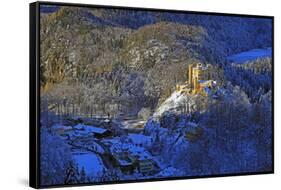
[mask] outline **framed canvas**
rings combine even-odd
[[[274,169],[274,111],[273,107],[274,103],[274,17],[265,16],[169,10],[46,2],[30,3],[30,186],[34,188],[167,180],[273,173]]]

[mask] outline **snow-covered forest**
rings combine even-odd
[[[53,185],[108,182],[113,181],[132,180],[245,173],[267,172],[272,170],[272,52],[272,21],[268,18],[236,17],[147,11],[143,11],[47,6],[41,6],[40,26],[41,54],[40,60],[41,110],[40,118],[41,152],[40,158],[41,186]],[[188,66],[195,63],[210,64],[212,68],[212,80],[216,81],[216,86],[208,91],[207,95],[176,92],[176,84],[187,82]]]

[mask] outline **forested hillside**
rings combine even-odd
[[[42,91],[52,104],[62,104],[61,112],[70,112],[72,106],[76,108],[75,112],[84,113],[108,110],[113,113],[122,112],[136,114],[143,108],[147,107],[153,111],[157,106],[167,98],[174,89],[175,84],[186,80],[186,69],[188,64],[200,61],[223,67],[226,61],[226,56],[234,52],[238,52],[256,47],[267,47],[271,45],[270,23],[265,19],[256,20],[248,18],[226,17],[185,14],[173,14],[153,12],[122,10],[114,10],[71,8],[66,7],[60,8],[56,7],[51,14],[49,7],[41,17],[41,81]],[[258,40],[253,38],[258,35]]]

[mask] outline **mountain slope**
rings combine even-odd
[[[70,8],[63,8],[58,11],[42,18],[41,33],[41,84],[43,96],[45,92],[49,100],[61,102],[67,97],[70,105],[75,104],[80,109],[79,112],[83,112],[89,109],[86,104],[94,101],[97,106],[96,111],[108,109],[111,113],[109,106],[113,104],[124,112],[136,113],[144,107],[154,110],[157,107],[158,103],[164,101],[170,94],[176,83],[185,81],[188,64],[201,61],[216,64],[220,63],[223,56],[219,52],[212,54],[209,50],[214,48],[217,44],[208,35],[202,27],[183,25],[174,23],[162,22],[142,27],[137,30],[126,29],[98,22],[89,21],[89,13],[88,9]],[[72,91],[67,89],[77,89]]]
[[[114,114],[122,112],[135,115],[143,108],[147,108],[153,111],[168,97],[175,88],[175,84],[186,81],[188,64],[200,62],[209,63],[217,67],[216,71],[221,71],[226,61],[226,57],[229,52],[234,52],[238,50],[227,45],[235,40],[235,46],[239,46],[240,50],[245,48],[260,45],[252,43],[253,32],[255,27],[268,29],[266,20],[256,21],[249,19],[244,20],[232,17],[210,17],[188,14],[189,15],[148,12],[135,12],[124,10],[118,10],[112,11],[99,9],[66,7],[62,7],[56,11],[44,14],[41,18],[41,75],[40,79],[43,98],[56,104],[63,104],[63,110],[70,110],[70,107],[76,107],[77,111],[71,108],[72,112],[87,113],[108,112]],[[224,31],[232,31],[235,27],[239,28],[239,36],[232,33],[224,33]],[[258,39],[263,41],[264,45],[268,43],[263,32]],[[143,17],[139,22],[135,22],[138,17]],[[137,26],[132,27],[133,20]],[[220,81],[224,83],[223,74]]]

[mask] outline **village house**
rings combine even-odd
[[[112,135],[112,132],[110,130],[103,128],[96,127],[82,124],[79,124],[73,127],[76,130],[82,131],[86,133],[87,134],[93,134],[94,137],[99,138],[103,138],[108,137]]]
[[[142,174],[147,175],[147,174],[150,175],[156,172],[157,171],[156,168],[155,162],[151,159],[142,159],[144,160],[139,160],[139,170]]]
[[[117,165],[124,174],[132,174],[136,169],[141,173],[144,175],[150,175],[155,173],[158,171],[158,167],[155,161],[154,162],[151,158],[146,156],[133,154],[127,151],[123,151],[125,152],[113,153],[113,156],[117,164]]]

